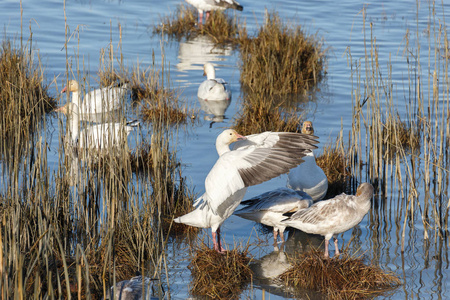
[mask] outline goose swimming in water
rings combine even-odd
[[[343,193],[333,198],[316,202],[308,208],[300,210],[281,222],[288,226],[293,227],[307,233],[324,235],[325,239],[325,257],[329,258],[328,248],[330,239],[337,234],[347,231],[360,223],[363,218],[369,211],[374,190],[373,186],[368,183],[362,183],[357,189],[356,195],[348,195]],[[335,248],[335,255],[340,255],[339,251],[337,237],[334,238]]]
[[[210,63],[206,63],[204,66],[204,74],[208,78],[200,84],[197,95],[201,100],[208,101],[231,101],[231,91],[229,90],[227,82],[221,78],[216,78],[215,74],[215,70],[214,66]]]
[[[261,183],[285,173],[289,170],[302,162],[302,157],[306,155],[306,152],[316,148],[316,137],[299,133],[279,132],[266,132],[243,137],[234,130],[227,129],[216,138],[216,147],[219,157],[207,176],[205,180],[205,193],[194,202],[196,208],[191,212],[175,219],[175,222],[203,228],[211,228],[213,239],[214,249],[220,253],[226,250],[221,246],[220,233],[220,225],[232,214],[244,197],[247,187]],[[228,146],[235,142],[233,150]]]
[[[83,101],[80,95],[81,91],[78,82],[75,80],[70,80],[65,88],[60,93],[72,93],[72,100],[71,102],[77,105],[79,110],[79,120],[87,120],[92,115],[100,114],[116,110],[120,108],[122,99],[127,91],[126,86],[116,87],[111,86],[93,90],[85,94]],[[69,109],[69,103],[59,108],[61,112],[67,112]]]

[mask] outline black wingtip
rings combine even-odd
[[[239,5],[237,5],[236,8],[238,11],[243,11],[243,6]]]

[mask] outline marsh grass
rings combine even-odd
[[[102,299],[109,291],[109,287],[119,280],[130,279],[138,270],[144,275],[159,278],[169,278],[166,273],[165,250],[169,228],[163,227],[163,219],[168,219],[183,209],[188,210],[192,208],[192,195],[181,174],[180,164],[175,155],[177,151],[171,145],[174,138],[172,128],[160,116],[152,118],[152,140],[147,161],[136,159],[134,163],[138,169],[145,169],[146,176],[133,175],[131,169],[130,151],[127,144],[118,144],[116,148],[94,154],[86,151],[90,160],[80,159],[80,150],[65,142],[62,118],[58,120],[60,137],[56,155],[58,162],[56,166],[48,163],[47,131],[42,130],[41,117],[45,111],[42,98],[35,98],[40,101],[32,107],[40,109],[41,115],[31,110],[25,112],[23,119],[17,118],[23,126],[27,117],[35,124],[26,124],[27,129],[34,128],[42,134],[31,139],[24,139],[19,125],[9,133],[15,149],[4,139],[0,139],[0,148],[5,158],[0,191],[0,208],[2,215],[0,222],[0,275],[2,299],[53,298]],[[117,77],[113,76],[99,84],[109,85],[111,80],[123,83],[130,81],[123,65],[118,65],[116,74],[122,74]],[[120,59],[111,54],[105,62],[112,67],[101,67],[100,77],[105,76]],[[68,74],[84,74],[84,70],[77,70],[67,59]],[[160,71],[150,69],[145,75],[167,72],[163,67]],[[164,90],[166,81],[161,79],[157,86],[159,90]],[[123,115],[127,115],[130,103],[124,102]],[[19,146],[23,154],[23,161],[16,159]],[[78,66],[82,60],[77,55],[72,61]],[[24,99],[25,92],[19,89],[20,101]],[[37,80],[41,83],[43,78],[38,76]]]
[[[298,289],[307,289],[321,292],[331,299],[364,299],[382,294],[387,291],[391,290],[401,284],[401,282],[395,273],[383,270],[377,266],[364,264],[362,257],[351,257],[345,254],[341,254],[340,256],[327,259],[323,258],[323,251],[317,249],[313,249],[309,251],[299,254],[299,256],[291,258],[292,262],[292,268],[280,276],[287,286],[294,287]]]
[[[209,248],[206,244],[202,243],[198,248],[194,250],[194,255],[189,266],[193,278],[191,290],[190,291],[192,295],[205,296],[214,299],[230,299],[237,298],[252,278],[252,272],[249,266],[251,260],[248,256],[248,246],[242,250],[236,249],[228,251],[223,255],[214,250]]]
[[[287,109],[283,107],[283,102],[278,101],[273,97],[255,93],[256,94],[248,94],[246,98],[242,101],[242,107],[241,111],[235,120],[233,126],[239,133],[244,135],[267,131],[301,132],[301,127],[302,115],[297,113],[296,109]]]
[[[243,86],[251,90],[252,92],[273,95],[285,95],[303,93],[317,84],[325,76],[325,60],[327,51],[323,45],[323,42],[315,35],[307,35],[300,26],[292,26],[282,23],[279,16],[276,12],[266,14],[265,24],[261,26],[255,37],[242,39],[240,43],[240,54],[242,62],[240,76],[240,80]]]
[[[241,25],[239,18],[233,18],[223,11],[211,11],[209,19],[202,27],[197,27],[198,12],[193,6],[181,4],[177,6],[176,10],[172,15],[162,18],[160,24],[154,27],[153,32],[156,34],[166,34],[171,37],[178,39],[185,38],[189,39],[194,38],[199,35],[205,35],[211,37],[214,42],[218,45],[227,44],[237,45],[241,39],[245,39],[247,36],[245,26]]]
[[[56,104],[55,99],[48,94],[48,87],[44,83],[44,75],[43,68],[40,63],[40,58],[36,51],[31,48],[31,44],[24,45],[20,49],[12,40],[4,40],[1,45],[0,54],[0,139],[10,141],[4,145],[9,145],[6,150],[12,151],[16,149],[19,155],[22,151],[23,147],[16,147],[15,145],[23,145],[37,129],[39,123],[42,121],[46,114],[52,110]]]

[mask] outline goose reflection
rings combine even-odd
[[[201,109],[205,112],[204,120],[211,121],[210,127],[211,127],[213,123],[219,123],[224,121],[225,117],[225,113],[228,107],[230,106],[231,100],[209,100],[198,98],[200,105]]]
[[[182,72],[192,70],[203,70],[204,63],[211,62],[215,62],[224,61],[226,56],[231,56],[232,50],[231,46],[217,47],[212,40],[212,39],[207,36],[198,35],[200,36],[188,40],[184,42],[180,42],[179,47],[178,58],[179,62],[176,66],[178,70]]]

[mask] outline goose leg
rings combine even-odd
[[[208,20],[210,16],[210,11],[207,11],[206,14],[205,25]]]
[[[276,245],[277,244],[278,230],[274,228],[273,233],[274,241],[274,245]]]
[[[329,258],[329,252],[328,248],[329,244],[329,240],[327,239],[325,239],[325,251],[324,256],[325,258]]]
[[[221,243],[220,232],[220,228],[218,228],[215,233],[214,230],[212,233],[214,249],[215,250],[220,253],[224,253],[226,250],[222,247]]]
[[[280,234],[281,242],[284,243],[285,241],[284,235],[284,231],[281,231],[280,229]]]
[[[338,242],[337,238],[334,238],[335,250],[335,254],[336,256],[340,255],[338,244]]]
[[[202,26],[203,18],[203,11],[199,11],[199,14],[198,25],[201,29]]]

